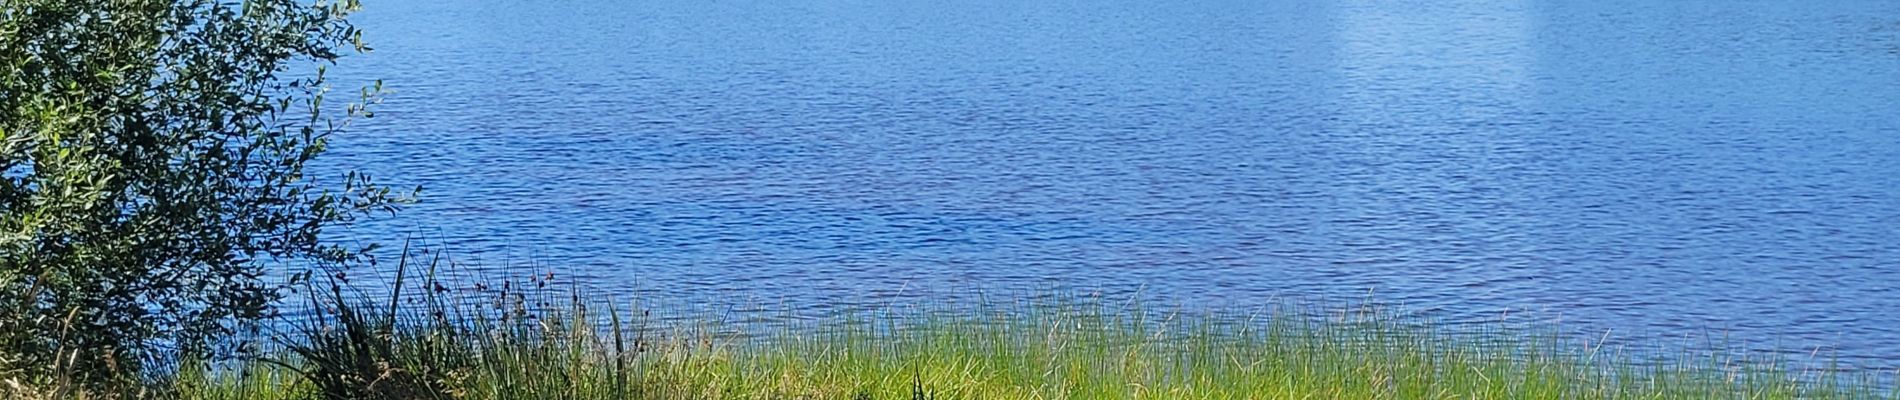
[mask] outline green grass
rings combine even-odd
[[[1631,354],[1563,338],[1554,328],[1523,330],[1496,324],[1451,328],[1370,305],[1267,304],[1251,309],[1195,313],[1148,310],[1135,303],[1084,295],[895,306],[828,317],[764,325],[727,321],[715,315],[667,315],[631,302],[614,302],[532,280],[476,292],[437,292],[431,270],[397,282],[387,295],[365,295],[340,286],[306,291],[310,306],[323,311],[274,336],[261,358],[235,363],[185,363],[173,373],[152,379],[148,395],[185,399],[1321,399],[1831,399],[1900,398],[1869,373],[1837,373],[1811,367],[1812,361],[1750,358],[1723,351],[1671,354],[1658,363],[1654,354]],[[86,398],[80,393],[45,394],[45,382],[14,380],[14,397]]]

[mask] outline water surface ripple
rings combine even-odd
[[[1732,339],[1827,347],[1858,366],[1900,368],[1900,159],[1900,1],[1027,1],[953,0],[623,1],[374,0],[359,20],[377,51],[343,63],[347,78],[385,78],[396,92],[372,119],[337,141],[330,164],[367,168],[388,182],[425,185],[425,201],[397,218],[359,226],[350,233],[389,241],[419,227],[464,252],[559,265],[598,290],[706,293],[741,290],[816,304],[910,287],[1102,287],[1195,304],[1257,303],[1274,296],[1374,296],[1458,320],[1490,318],[1509,306],[1551,309],[1578,330],[1664,336],[1726,328]]]

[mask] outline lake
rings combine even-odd
[[[804,304],[844,304],[944,289],[1080,288],[1192,306],[1249,305],[1281,298],[1377,298],[1456,322],[1499,318],[1506,309],[1538,309],[1591,336],[1676,337],[1714,332],[1741,341],[1836,352],[1853,367],[1900,368],[1900,129],[1900,1],[1035,1],[717,0],[675,1],[371,0],[357,20],[376,51],[336,67],[347,81],[382,78],[394,92],[370,119],[337,140],[325,165],[365,169],[387,183],[424,186],[423,201],[397,216],[354,227],[345,235],[393,243],[412,233],[450,248],[471,265],[543,264],[602,293],[753,296]]]

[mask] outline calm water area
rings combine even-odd
[[[1900,368],[1900,1],[1488,1],[669,0],[368,0],[357,21],[375,51],[335,67],[347,83],[380,77],[393,92],[372,118],[337,139],[325,164],[367,170],[386,183],[424,186],[422,201],[399,215],[352,227],[345,236],[391,242],[410,234],[447,246],[472,265],[540,264],[605,295],[749,296],[801,304],[834,305],[933,290],[1065,287],[1207,306],[1260,304],[1275,298],[1376,298],[1455,322],[1494,318],[1515,307],[1561,316],[1567,329],[1629,337],[1676,337],[1707,332],[1806,351],[1818,346],[1859,367]]]

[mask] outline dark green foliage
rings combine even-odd
[[[344,53],[364,51],[358,31],[343,18],[357,7],[355,0],[309,3],[304,0],[0,0],[0,375],[71,376],[94,382],[105,376],[133,376],[157,354],[229,355],[233,347],[220,340],[269,315],[285,280],[268,274],[275,265],[337,265],[358,260],[365,250],[325,244],[317,239],[324,229],[379,211],[393,212],[406,198],[353,173],[334,181],[305,175],[305,166],[324,151],[326,139],[354,117],[367,116],[359,104],[325,105],[323,68]],[[374,99],[375,90],[365,89],[363,105]]]
[[[363,299],[346,296],[342,280],[329,280],[328,296],[311,289],[309,307],[317,312],[313,317],[296,323],[290,335],[276,338],[283,354],[295,357],[268,357],[263,361],[292,370],[316,389],[313,394],[325,399],[348,400],[417,400],[450,398],[441,387],[451,370],[467,368],[469,361],[446,342],[451,338],[440,334],[450,330],[437,330],[418,335],[413,327],[431,322],[401,308],[402,285],[410,258],[406,247],[397,265],[395,289],[385,310],[372,309]],[[424,290],[424,295],[432,305],[436,301],[435,292]],[[425,286],[437,285],[432,276]],[[415,362],[426,358],[429,362]]]
[[[400,362],[409,357],[399,354],[396,319],[399,314],[394,310],[365,314],[344,297],[341,287],[332,282],[330,301],[325,304],[328,311],[298,330],[302,335],[301,340],[285,342],[283,348],[301,361],[295,365],[272,360],[284,366],[292,367],[315,388],[317,393],[325,399],[400,400],[442,399],[448,398],[438,386],[446,363],[411,365]],[[403,338],[415,339],[412,346],[426,346],[434,344],[424,338]]]

